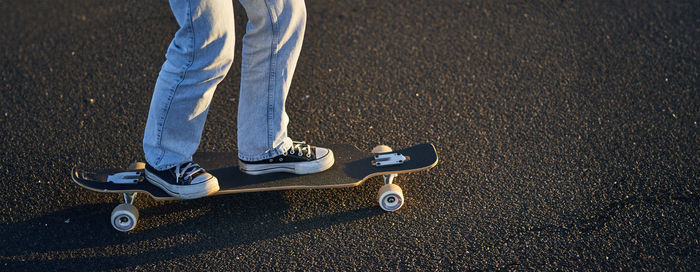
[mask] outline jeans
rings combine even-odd
[[[233,0],[170,0],[171,9],[180,27],[169,46],[154,89],[144,134],[143,145],[146,161],[157,170],[163,170],[191,160],[199,145],[210,103],[216,87],[226,75],[233,61],[235,38]],[[237,121],[239,158],[248,161],[258,161],[278,156],[291,147],[292,141],[287,135],[288,116],[285,112],[285,103],[302,44],[306,20],[306,8],[303,0],[240,0],[249,19],[243,39],[240,95]]]

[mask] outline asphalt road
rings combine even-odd
[[[354,189],[251,193],[177,202],[159,202],[144,197],[136,200],[142,214],[136,231],[120,234],[108,224],[110,212],[120,197],[86,191],[70,181],[68,172],[75,164],[95,168],[122,166],[142,158],[140,144],[153,85],[176,25],[166,1],[65,1],[11,0],[0,2],[0,177],[0,270],[268,270],[695,270],[700,264],[700,135],[699,59],[700,5],[699,1],[309,1],[307,34],[287,106],[291,118],[290,135],[314,143],[350,143],[367,150],[380,143],[400,148],[427,141],[436,144],[441,162],[430,171],[398,177],[408,201],[400,211],[388,214],[379,209],[374,198],[380,184],[378,177]],[[214,97],[200,151],[228,151],[236,149],[236,109],[240,71],[239,57]],[[242,7],[235,4],[239,47],[246,19]]]

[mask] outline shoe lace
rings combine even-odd
[[[300,142],[293,141],[292,147],[288,152],[293,155],[304,156],[311,158],[310,157],[312,156],[311,151],[310,145],[306,144],[305,140]]]
[[[204,170],[197,164],[192,162],[188,162],[188,163],[176,166],[175,171],[176,181],[179,185],[181,177],[184,182],[182,183],[188,183],[192,181],[192,179],[193,175],[202,171]]]

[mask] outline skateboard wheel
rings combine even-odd
[[[392,151],[391,147],[390,147],[386,145],[378,145],[374,147],[371,152],[376,154],[379,153],[383,153],[390,152]]]
[[[384,184],[380,189],[378,193],[378,199],[380,207],[384,210],[389,212],[397,210],[403,206],[404,200],[403,194],[401,189],[398,185],[394,184]]]
[[[112,212],[111,219],[111,223],[114,228],[119,231],[126,232],[134,229],[137,223],[139,214],[138,210],[131,204],[124,203],[115,207]]]
[[[134,162],[129,165],[128,170],[141,170],[145,168],[145,163],[143,162]]]

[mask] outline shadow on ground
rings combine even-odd
[[[140,209],[139,225],[133,232],[123,233],[113,230],[109,222],[109,214],[115,203],[86,204],[59,211],[22,222],[0,225],[9,235],[2,238],[5,245],[14,251],[1,250],[1,266],[12,271],[42,268],[70,267],[79,264],[82,270],[98,270],[134,267],[151,263],[155,260],[164,261],[235,246],[329,227],[383,214],[376,206],[338,212],[311,218],[288,218],[288,207],[280,192],[267,192],[249,197],[241,195],[236,198],[216,197],[207,200],[155,202],[162,204]],[[265,199],[264,209],[249,204],[247,208],[240,210],[240,203],[259,203],[259,199]],[[104,248],[110,249],[112,253],[106,254]]]

